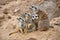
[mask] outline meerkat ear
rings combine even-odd
[[[24,15],[25,13],[24,17],[26,14],[30,16],[32,14],[30,13],[25,12]]]

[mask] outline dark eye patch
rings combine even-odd
[[[25,13],[25,16],[31,16],[27,13]]]
[[[38,9],[34,6],[31,7],[36,9]]]
[[[22,18],[17,18],[17,20],[20,20]]]
[[[32,16],[33,18],[35,17],[33,16]]]
[[[37,17],[39,16],[34,16]]]
[[[21,19],[20,17],[19,19]]]
[[[22,18],[17,19],[20,20],[22,20]]]
[[[34,8],[34,6],[31,7]]]
[[[25,14],[27,14],[26,12]]]

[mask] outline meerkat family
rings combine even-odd
[[[48,15],[43,11],[42,11],[35,6],[33,4],[29,9],[33,12],[31,13],[27,13],[27,12],[23,14],[23,15],[18,18],[17,18],[19,26],[18,26],[16,30],[20,30],[21,33],[28,33],[30,29],[31,30],[34,32],[36,30],[45,31],[49,29],[49,22]],[[16,33],[14,32],[10,34]]]
[[[29,29],[34,32],[36,27],[36,25],[32,20],[31,14],[27,13],[24,13],[23,15],[18,18],[17,17],[18,23],[18,27],[16,27],[16,31],[10,33],[9,35],[13,34],[19,31],[22,33],[26,33],[24,34],[28,33]]]
[[[24,17],[21,17],[17,20],[19,20],[19,24],[21,29],[19,30],[23,33],[24,32],[24,33],[28,33],[29,29],[31,29],[34,33],[36,25],[35,24],[32,20],[31,15],[30,13],[24,13],[22,16]],[[23,31],[23,30],[24,30],[25,31]]]

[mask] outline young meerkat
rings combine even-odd
[[[38,14],[34,14],[36,13],[32,14],[32,21],[35,23],[36,27],[35,29],[37,30],[38,26]]]
[[[9,35],[13,34],[19,31],[22,33],[25,33],[26,32],[26,28],[25,30],[26,26],[25,19],[23,17],[19,17],[18,19],[17,17],[18,22],[18,26],[17,26],[15,31],[10,33]]]
[[[37,7],[35,7],[33,4],[30,9],[32,10],[32,12],[34,15],[32,15],[32,18],[34,22],[36,22],[36,24],[39,25],[37,26],[38,30],[40,30],[40,31],[44,31],[49,29],[49,20],[48,20],[48,17],[47,14],[39,9],[37,9]],[[34,21],[35,20],[35,21]],[[36,21],[37,21],[37,22]]]
[[[35,24],[32,20],[31,14],[27,13],[24,14],[26,25],[27,23],[26,28],[29,32],[29,29],[33,30],[31,31],[35,31],[36,24],[35,26]]]
[[[38,14],[35,13],[37,12],[35,12],[37,8],[33,5],[28,9],[31,9],[32,11],[32,21],[35,23],[36,27],[35,29],[37,30],[38,26]]]
[[[20,28],[18,29],[22,32],[20,33],[25,33],[26,30],[25,29],[26,27],[25,18],[21,17],[19,18],[18,19],[19,27],[17,27],[17,29]]]

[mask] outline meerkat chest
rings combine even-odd
[[[19,27],[21,28],[25,28],[25,23],[23,22],[19,22]]]
[[[29,23],[28,26],[32,25],[32,23]]]
[[[33,27],[36,25],[33,23],[29,23],[28,26],[28,28]]]

